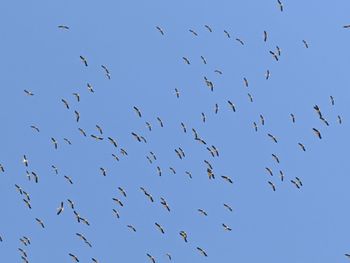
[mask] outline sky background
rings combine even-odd
[[[344,0],[328,1],[284,1],[284,12],[280,12],[277,1],[210,0],[194,1],[133,1],[81,1],[24,1],[15,0],[2,2],[0,14],[1,36],[0,81],[1,85],[0,108],[0,161],[6,172],[0,174],[0,196],[2,203],[0,222],[0,262],[21,262],[19,247],[26,250],[29,262],[71,262],[68,252],[77,255],[81,262],[91,262],[92,256],[102,262],[148,262],[147,253],[153,255],[157,262],[168,262],[165,252],[172,254],[172,262],[268,262],[273,263],[348,262],[344,254],[350,252],[348,151],[349,143],[349,53],[350,31],[342,27],[350,23],[349,2]],[[220,156],[213,158],[203,145],[194,140],[192,128],[209,144],[219,148]],[[78,223],[66,199],[74,200],[76,211],[90,222],[90,226]],[[32,209],[27,208],[14,184],[19,185],[30,194]],[[216,180],[208,180],[204,159],[213,164]],[[89,134],[98,134],[95,124],[102,126],[104,141],[95,141]],[[26,170],[39,174],[39,184],[26,180]],[[321,122],[313,108],[317,104],[330,125]],[[282,49],[277,63],[268,51],[276,49],[276,45]],[[298,176],[304,185],[299,190],[289,181]],[[187,156],[181,161],[173,150],[180,146]],[[214,83],[214,91],[210,92],[203,79],[204,75]],[[145,136],[147,143],[135,141],[130,132]],[[92,244],[92,249],[76,236],[77,232],[83,234]],[[164,197],[170,205],[170,213],[160,205],[160,197]],[[31,237],[31,245],[24,247],[19,240],[23,236]],[[144,187],[156,201],[152,204],[139,188]],[[146,158],[151,150],[158,159],[151,165]],[[101,64],[108,66],[112,80],[107,80]],[[66,209],[57,217],[56,210],[62,200]],[[188,235],[188,243],[184,242],[178,233],[183,229]],[[226,100],[231,100],[236,106],[236,113],[230,110]],[[108,136],[116,138],[118,149],[107,141]],[[312,128],[318,128],[322,135],[321,141],[313,133]],[[24,153],[30,161],[28,169],[22,164]],[[164,226],[164,235],[154,226],[155,221]],[[209,254],[206,259],[196,249],[202,247]],[[85,56],[90,66],[84,67],[79,55]],[[43,230],[34,219],[41,218],[46,225]],[[286,178],[282,183],[277,173],[282,169]],[[58,150],[54,149],[50,137],[58,140]],[[234,183],[230,184],[222,179],[222,175],[228,175]],[[80,111],[80,121],[76,124],[74,110]],[[128,193],[125,199],[118,190],[119,185]],[[135,112],[132,106],[136,106],[142,111],[142,119]],[[118,206],[111,198],[119,198],[125,207]],[[277,137],[277,145],[268,137],[267,132]],[[231,227],[231,232],[223,231],[222,222]],[[259,114],[265,116],[265,126],[260,125]],[[264,168],[269,166],[275,174],[272,178]],[[87,90],[87,82],[94,86],[94,94]],[[70,103],[69,111],[61,101],[62,97]],[[269,179],[277,186],[274,193],[268,183]],[[234,212],[227,211],[222,203],[230,204]],[[262,41],[264,29],[269,35],[267,42]],[[101,176],[100,167],[107,169],[107,177]],[[89,136],[83,137],[77,128],[83,128]],[[199,207],[209,214],[205,217],[197,212]],[[64,175],[72,177],[72,186],[64,179]],[[182,132],[181,121],[187,125],[187,133]],[[34,96],[25,96],[24,89],[32,91]],[[112,152],[121,158],[119,163],[112,158]],[[50,165],[58,166],[59,174],[55,174]],[[113,207],[120,213],[118,220],[112,212]],[[136,227],[136,234],[127,227],[128,223]],[[68,25],[70,30],[59,29],[57,25]],[[264,79],[267,68],[271,73],[269,80]],[[80,103],[73,96],[74,91],[80,94]],[[159,126],[156,117],[163,119],[164,127]],[[145,121],[152,123],[152,131],[148,131]],[[298,142],[305,144],[306,152],[301,151]],[[120,148],[126,149],[128,156],[121,156]],[[187,57],[192,64],[186,65],[181,57]],[[270,155],[275,154],[280,158],[280,165]],[[244,76],[250,82],[247,89],[243,83]],[[206,114],[207,121],[202,123],[201,112]],[[176,98],[174,88],[180,90],[180,98]],[[337,114],[344,120],[341,126],[337,121]],[[331,105],[329,95],[335,98],[335,106]],[[218,114],[213,113],[216,102],[219,106]],[[158,177],[157,166],[162,168],[162,176]],[[310,44],[307,50],[303,44],[303,38]],[[160,26],[165,34],[161,35],[155,26]],[[31,128],[35,124],[40,130],[39,134]],[[69,146],[62,138],[68,138],[73,144]],[[295,114],[296,122],[292,123],[290,113]],[[253,122],[258,123],[258,132],[254,131]],[[214,32],[209,32],[203,25],[209,25]],[[169,169],[170,165],[176,169],[175,176]],[[241,45],[235,38],[243,39],[245,46]],[[247,92],[253,96],[254,101],[250,103]],[[197,37],[190,33],[189,29],[197,31]],[[223,30],[230,32],[231,38],[227,38]],[[207,64],[203,64],[200,56],[205,56]],[[192,172],[191,180],[184,171]],[[215,69],[222,70],[222,75],[215,73]]]

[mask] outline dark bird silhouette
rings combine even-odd
[[[86,67],[88,66],[88,64],[86,58],[80,55],[80,58]]]
[[[162,28],[158,26],[156,26],[157,30],[163,35],[164,35],[164,32]]]

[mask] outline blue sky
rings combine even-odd
[[[0,262],[17,262],[21,260],[20,247],[27,252],[29,262],[70,262],[69,252],[76,255],[81,262],[91,262],[92,257],[102,262],[148,262],[148,252],[159,262],[167,262],[166,252],[172,254],[172,262],[299,262],[347,262],[344,253],[350,253],[349,230],[347,154],[349,128],[347,103],[350,98],[348,72],[350,31],[342,27],[350,23],[348,12],[350,5],[347,1],[283,1],[284,11],[280,12],[277,1],[183,1],[110,1],[15,1],[3,3],[1,9],[1,47],[0,71],[1,95],[0,112],[2,121],[0,162],[6,171],[0,174],[0,195],[3,205],[0,221]],[[218,147],[220,156],[213,158],[203,145],[194,140],[193,127],[208,144]],[[90,227],[77,222],[67,199],[75,201],[75,210],[90,222]],[[15,184],[30,194],[32,210],[27,208]],[[208,180],[205,159],[212,163],[215,180]],[[323,124],[313,108],[316,103],[330,125]],[[39,174],[39,184],[27,179],[26,170]],[[90,135],[98,135],[96,124],[103,129],[103,141],[95,141]],[[282,49],[279,61],[275,61],[269,51],[276,51],[276,45]],[[289,181],[299,177],[304,185],[299,190]],[[75,233],[82,233],[93,245],[90,249]],[[150,151],[156,153],[157,159],[151,165],[146,158]],[[155,198],[152,204],[139,188],[143,187]],[[18,240],[24,236],[31,238],[31,245],[26,247]],[[183,148],[186,155],[181,161],[173,150]],[[144,136],[148,143],[138,142],[130,132]],[[170,213],[160,204],[161,196],[166,199],[170,207]],[[101,64],[108,66],[112,80],[107,80]],[[213,93],[204,83],[204,76],[214,83]],[[56,210],[62,200],[66,209],[57,217]],[[179,234],[182,229],[188,234],[188,243],[184,242]],[[163,225],[166,234],[160,234],[154,222]],[[206,259],[195,248],[202,247],[209,254]],[[113,137],[119,144],[115,149],[106,137]],[[318,129],[322,135],[321,141],[313,134],[312,128]],[[232,185],[221,179],[224,174],[234,180]],[[38,225],[34,218],[43,219],[45,230]],[[236,105],[236,113],[230,110],[228,99]],[[80,54],[88,60],[88,68],[79,59]],[[30,162],[25,168],[22,160],[24,153]],[[125,206],[120,207],[111,198],[119,198]],[[128,193],[125,199],[118,190],[120,186]],[[134,105],[142,111],[140,119],[133,109]],[[279,143],[274,143],[266,134],[275,135]],[[58,150],[53,147],[51,136],[58,141]],[[276,154],[281,161],[278,165],[270,154]],[[223,230],[222,222],[233,229],[229,232]],[[199,207],[207,212],[207,217],[198,214]],[[263,41],[263,30],[268,31],[268,41]],[[279,177],[279,169],[286,175],[282,183]],[[275,183],[276,191],[272,191],[267,181]],[[66,109],[61,99],[67,100],[71,109]],[[75,110],[80,113],[80,122],[75,121]],[[100,167],[107,169],[107,177],[102,176]],[[87,83],[93,86],[95,93],[88,92]],[[274,176],[270,176],[264,167],[272,168]],[[32,91],[35,96],[26,96],[24,89]],[[159,127],[157,116],[163,120],[164,128]],[[72,93],[79,93],[81,99],[78,103]],[[182,131],[181,122],[187,125],[187,134]],[[271,73],[270,79],[264,79],[267,68]],[[58,25],[68,25],[70,30],[59,29]],[[120,155],[121,147],[128,152],[128,156]],[[225,202],[233,208],[232,213],[224,207]],[[306,146],[304,153],[298,145],[299,141]],[[82,136],[78,128],[85,129],[87,137]],[[73,185],[69,184],[64,176],[72,177]],[[265,125],[260,124],[260,114],[264,115]],[[249,86],[244,87],[243,78],[248,78]],[[187,65],[181,57],[189,58],[191,64]],[[206,114],[206,123],[202,122],[201,112]],[[158,176],[157,166],[162,168],[162,177]],[[120,218],[114,216],[112,209],[118,210]],[[160,26],[165,34],[161,35],[155,26]],[[329,95],[335,98],[335,105],[331,105]],[[214,111],[216,102],[220,107],[217,115]],[[290,113],[295,114],[296,122],[292,123]],[[258,132],[254,131],[253,122],[258,123]],[[58,176],[54,172],[51,165],[58,167]],[[131,231],[126,225],[133,225],[137,231]],[[209,25],[214,32],[209,32],[203,25]],[[119,162],[113,159],[112,152],[120,158]],[[180,91],[180,97],[176,99],[175,88]],[[148,130],[145,122],[151,123],[152,131]],[[342,117],[342,125],[337,122],[337,115]],[[302,40],[306,40],[310,48],[305,48]],[[64,138],[70,139],[72,146],[65,143]],[[30,129],[35,124],[41,132]],[[194,36],[188,29],[194,30],[199,36]],[[253,102],[249,102],[248,93],[253,96]],[[224,29],[230,33],[231,39],[225,35]],[[235,38],[245,41],[242,46]],[[201,56],[205,57],[207,64],[203,64]],[[168,167],[176,169],[175,176]],[[192,180],[185,174],[191,172]]]

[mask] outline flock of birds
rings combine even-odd
[[[115,161],[120,161],[121,158],[128,156],[128,150],[120,146],[117,139],[111,136],[105,135],[103,127],[96,125],[96,133],[90,135],[83,128],[79,127],[78,130],[83,137],[90,137],[97,141],[107,141],[116,150],[111,155]],[[297,177],[286,179],[283,170],[279,169],[277,173],[280,179],[275,179],[275,171],[270,167],[266,166],[265,171],[269,179],[266,180],[267,187],[271,187],[271,191],[278,191],[278,186],[276,180],[282,182],[286,181],[297,189],[303,188],[302,178]],[[192,132],[194,141],[202,145],[207,152],[209,157],[216,158],[220,156],[218,147],[204,139],[195,128],[188,129],[186,124],[181,121],[180,126],[183,133]],[[59,202],[56,212],[58,217],[67,209],[71,209],[77,222],[90,226],[89,220],[78,212],[75,202],[70,199]],[[203,172],[207,174],[209,180],[213,180],[218,177],[229,184],[233,184],[233,179],[226,175],[217,176],[216,170],[211,162],[207,158],[204,162]],[[24,153],[22,160],[26,173],[27,179],[36,183],[40,182],[39,176],[31,167],[30,158]],[[118,190],[121,196],[112,198],[116,206],[112,210],[115,217],[119,219],[120,215],[117,207],[122,208],[127,196],[127,191],[119,185]],[[26,263],[30,262],[28,255],[24,248],[31,246],[31,238],[27,236],[22,236],[19,240],[23,246],[18,249],[21,260]],[[15,183],[15,187],[27,208],[32,210],[32,205],[30,195],[24,188]],[[330,126],[330,121],[327,120],[326,116],[319,105],[313,105],[316,118],[320,121],[321,125]],[[265,118],[261,113],[257,120],[252,122],[252,128],[257,133],[260,127],[265,125]],[[277,45],[275,50],[269,50],[272,59],[278,62],[281,56],[281,48]],[[149,143],[144,135],[134,132],[129,133],[137,142],[144,143]],[[191,243],[191,236],[184,230],[179,230],[178,235],[186,243]],[[204,76],[203,80],[206,87],[213,93],[215,88],[215,83]],[[186,157],[186,152],[180,147],[174,148],[174,153],[181,160]],[[75,235],[84,242],[87,246],[92,247],[93,243],[83,234],[77,232]],[[198,251],[202,256],[207,257],[210,255],[204,247],[198,245],[194,245],[194,250]],[[320,127],[311,127],[310,132],[314,133],[316,139],[323,139]],[[141,191],[148,200],[153,203],[155,200],[150,192],[143,187],[139,187]],[[150,151],[146,158],[151,165],[158,160],[155,153]],[[171,212],[170,205],[164,197],[160,197],[160,203],[166,211]],[[110,71],[106,65],[100,65],[107,80],[111,80],[111,75]],[[80,262],[79,255],[73,252],[67,252],[67,256],[71,258],[73,262]],[[134,110],[137,118],[142,119],[144,118],[142,111],[138,106],[134,106],[132,110]],[[227,100],[227,106],[234,114],[237,110],[237,106],[231,100]],[[279,143],[278,137],[271,133],[267,133],[266,137],[270,139],[272,143]],[[53,149],[57,150],[60,143],[58,139],[50,137]],[[80,55],[80,59],[83,67],[89,67],[89,62],[87,57]],[[68,100],[64,98],[61,98],[62,106],[68,110],[72,108]],[[153,223],[161,234],[166,234],[165,228],[158,222]],[[43,219],[35,216],[35,220],[40,227],[45,229],[46,225]],[[79,110],[73,110],[75,122],[79,124],[81,116]],[[157,262],[156,257],[148,252],[145,252],[145,256],[153,263]],[[301,141],[296,143],[302,152],[307,151],[307,146]],[[271,156],[276,164],[279,165],[281,158],[276,154],[272,152]],[[144,121],[146,129],[150,132],[154,128],[150,121]],[[155,27],[164,38],[167,35],[166,30],[159,26]],[[175,99],[179,99],[182,95],[180,90],[175,87],[174,94]],[[35,133],[40,133],[40,125],[31,125],[30,127]],[[208,216],[208,212],[202,208],[197,208],[198,213],[203,216]],[[269,35],[267,31],[263,31],[263,35],[262,40],[265,42],[269,41]],[[86,87],[89,93],[95,93],[93,86],[88,82]],[[290,112],[290,120],[293,124],[297,122],[297,116]],[[155,117],[160,128],[164,128],[164,123],[160,117]],[[232,231],[232,228],[226,223],[222,223],[221,226],[226,231]],[[107,176],[108,172],[106,168],[100,167],[99,169],[102,176]],[[23,90],[28,97],[35,96],[35,92],[28,90]],[[69,184],[73,184],[73,179],[65,174],[63,177]],[[129,224],[125,226],[133,232],[137,232],[136,226]],[[243,84],[247,89],[249,86],[249,80],[245,77],[242,78]],[[182,59],[185,65],[191,65],[191,60],[184,56]],[[80,102],[81,96],[78,92],[72,94],[77,102]],[[156,171],[159,176],[163,176],[163,171],[160,166],[156,166]],[[226,210],[232,213],[233,209],[229,204],[225,203],[223,205]],[[330,95],[329,100],[330,106],[335,106],[335,98]],[[69,26],[59,24],[58,28],[62,30],[70,30]],[[278,0],[278,8],[282,13],[284,10],[283,3]],[[244,40],[240,38],[234,38],[240,45],[245,46]],[[267,68],[264,79],[269,80],[271,73]],[[53,172],[58,176],[59,172],[58,167],[52,165]],[[0,164],[0,172],[5,173],[6,169],[6,165]],[[201,116],[202,123],[206,123],[206,115],[202,111]],[[210,34],[214,30],[208,25],[203,26]],[[194,29],[189,29],[190,33],[196,38],[198,34]],[[306,49],[310,47],[306,40],[300,40]],[[214,113],[218,114],[219,106],[216,102],[214,106]],[[175,167],[168,167],[172,174],[177,174]],[[223,31],[227,38],[231,39],[231,34],[226,30]],[[337,120],[338,124],[342,124],[342,117],[337,114]],[[72,145],[71,139],[63,138],[66,144]],[[165,255],[169,260],[172,260],[172,256],[168,251]],[[203,64],[207,64],[206,58],[201,55],[201,60]],[[250,102],[254,101],[252,94],[247,93]],[[6,238],[0,234],[0,242],[6,242]],[[92,256],[91,261],[96,263],[101,262],[96,258]],[[220,75],[224,73],[217,68],[214,72]],[[186,171],[186,175],[192,179],[192,172]],[[344,28],[350,28],[350,25],[345,25]],[[350,258],[350,254],[345,254],[345,256]]]

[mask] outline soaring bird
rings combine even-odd
[[[225,208],[227,208],[231,213],[233,211],[232,207],[225,203],[223,204]]]
[[[117,144],[116,139],[115,141],[112,137],[108,137],[108,139],[114,146],[115,147],[117,148]]]
[[[35,218],[35,220],[36,220],[38,224],[41,224],[39,225],[43,228],[45,228],[44,224],[42,220],[38,218]]]
[[[189,59],[185,57],[182,57],[182,59],[183,59],[185,63],[189,65],[190,63]]]
[[[69,255],[75,262],[79,262],[79,261],[78,257],[71,253],[69,253]]]
[[[175,151],[179,158],[182,159],[182,155],[180,153],[176,148]]]
[[[276,143],[277,143],[277,138],[271,134],[270,133],[266,134]]]
[[[298,177],[295,177],[295,178],[297,182],[300,186],[304,186],[303,185],[301,181]]]
[[[190,29],[189,28],[189,33],[190,31],[193,35],[198,36],[198,35],[194,30]]]
[[[316,136],[318,136],[319,139],[323,139],[322,138],[320,131],[315,128],[312,128],[312,129]]]
[[[270,175],[271,176],[273,176],[273,172],[272,171],[269,167],[265,167],[265,168],[268,172]]]
[[[205,56],[201,56],[201,57],[203,64],[207,64],[207,62],[205,58],[203,57]]]
[[[280,173],[280,177],[281,181],[284,181],[284,174],[282,170],[280,170],[279,173]]]
[[[340,124],[342,124],[342,119],[340,115],[337,116],[338,122]]]
[[[264,125],[265,124],[265,120],[263,115],[261,113],[260,116],[261,125]]]
[[[306,150],[305,146],[301,143],[298,143],[299,147],[300,146],[303,151],[307,151]]]
[[[236,112],[236,109],[234,104],[229,100],[228,99],[228,103],[231,108],[233,111],[234,112]]]
[[[206,121],[206,117],[204,113],[202,111],[201,116],[202,114],[202,120],[204,124]]]
[[[221,176],[223,179],[232,184],[233,184],[233,182],[231,178],[227,176]]]
[[[57,140],[56,142],[55,138],[51,137],[51,140],[54,145],[55,149],[57,149],[58,145]]]
[[[61,99],[61,100],[64,104],[67,109],[69,109],[69,104],[68,103],[65,99]]]
[[[101,167],[100,166],[100,170],[103,176],[106,176],[107,172],[107,170],[105,168]]]
[[[170,254],[168,253],[166,253],[166,257],[167,256],[169,260],[172,260],[172,258]]]
[[[150,195],[143,187],[140,187],[140,188],[143,192],[150,200],[152,202],[154,202],[154,200],[152,196],[151,197],[151,193]]]
[[[141,119],[142,116],[141,111],[135,106],[133,108],[137,114]]]
[[[63,25],[59,25],[58,28],[60,29],[69,30],[69,26]]]
[[[202,209],[197,209],[199,213],[200,212],[202,215],[207,216],[208,215],[207,212]]]
[[[294,114],[291,113],[290,115],[293,123],[295,123],[295,118]]]
[[[257,122],[253,122],[253,126],[255,131],[257,132],[258,131],[258,127],[256,123]]]
[[[157,118],[157,119],[161,127],[163,127],[163,123],[161,119],[158,117]]]
[[[39,128],[37,126],[33,125],[30,126],[30,127],[38,132],[40,132]]]
[[[264,42],[266,42],[268,37],[268,35],[267,31],[264,31]]]
[[[245,87],[248,87],[249,85],[247,78],[244,77],[243,79]]]
[[[88,66],[88,64],[86,58],[80,55],[80,58],[86,67]]]
[[[185,124],[182,122],[181,123],[182,128],[184,132],[185,134],[187,131]]]
[[[273,57],[277,62],[279,59],[277,55],[272,51],[270,50],[269,52]]]
[[[176,174],[176,170],[172,167],[169,167],[169,169],[174,173],[172,174]]]
[[[234,39],[237,41],[242,45],[244,45],[244,42],[239,38]]]
[[[72,210],[73,209],[74,211],[74,202],[72,200],[68,199],[67,200]]]
[[[188,237],[186,232],[184,231],[180,231],[179,233],[181,237],[182,237],[185,242],[188,242],[187,237]]]
[[[348,25],[344,25],[343,28],[350,28],[350,24]]]
[[[64,141],[65,141],[70,145],[72,145],[71,141],[69,139],[65,138],[64,137]]]
[[[277,0],[279,7],[281,12],[283,12],[283,3],[279,0]]]
[[[94,93],[94,90],[91,84],[89,83],[87,83],[87,87],[90,92],[93,93]]]
[[[28,160],[26,156],[27,155],[23,155],[23,157],[22,161],[27,168],[28,166]]]
[[[76,122],[79,122],[80,118],[80,113],[79,112],[75,110],[74,112],[76,117]]]
[[[63,212],[64,208],[64,204],[65,203],[61,202],[59,207],[57,209],[57,215],[61,214]]]
[[[160,198],[161,200],[161,202],[160,202],[163,206],[164,207],[169,211],[167,212],[170,212],[170,208],[166,200],[162,197]]]
[[[26,204],[29,209],[32,209],[30,202],[26,199],[23,199],[24,203]]]
[[[110,76],[110,73],[108,69],[105,65],[101,65],[101,66],[104,70],[107,77],[108,79],[112,78]]]
[[[118,187],[118,189],[124,197],[127,197],[125,190],[121,187]]]
[[[191,172],[187,171],[184,172],[189,176],[189,178],[193,179],[192,178],[192,176]]]
[[[217,103],[215,105],[215,114],[217,114],[219,109],[219,107]]]
[[[119,220],[120,216],[117,210],[113,209],[112,209],[114,213]]]
[[[80,101],[80,95],[77,93],[72,93],[76,98],[79,103]]]
[[[163,228],[160,224],[156,222],[155,224],[162,234],[166,233],[165,232]]]
[[[227,225],[223,223],[222,224],[222,225],[224,229],[224,230],[228,231],[232,231],[232,229]]]
[[[313,107],[319,116],[320,120],[321,118],[322,120],[323,116],[320,109],[318,105],[316,105]]]
[[[331,96],[330,95],[331,105],[334,106],[335,102],[334,98],[335,97]]]
[[[250,93],[246,94],[248,95],[250,102],[253,102],[253,98],[251,94]]]
[[[270,76],[270,72],[267,68],[266,74],[265,72],[265,76],[266,80],[268,80]]]
[[[117,198],[112,198],[116,203],[122,207],[124,206],[122,202]]]
[[[164,32],[162,28],[158,26],[156,26],[156,28],[163,36],[164,34]]]
[[[152,263],[156,263],[156,261],[154,257],[148,253],[146,254]]]
[[[273,191],[276,191],[275,185],[270,181],[268,181],[269,185],[271,186]]]
[[[35,94],[33,93],[32,92],[28,90],[24,90],[24,91],[28,96],[32,96]]]
[[[278,155],[272,154],[272,157],[277,161],[275,162],[280,163],[279,158],[276,156]]]
[[[204,26],[209,30],[207,31],[212,32],[212,30],[210,26],[206,25]]]
[[[101,135],[103,134],[103,132],[102,128],[98,125],[96,124],[95,126]]]
[[[99,263],[97,259],[93,258],[91,258],[94,263]]]
[[[74,184],[73,183],[72,179],[68,176],[65,175],[64,177],[70,184]]]
[[[302,40],[302,41],[306,48],[310,48],[309,47],[308,43],[304,40]]]
[[[207,168],[207,172],[209,179],[213,179],[211,178],[215,179],[215,176],[211,169]]]
[[[207,255],[206,251],[199,247],[197,247],[197,249],[203,256],[207,257],[209,255]]]
[[[206,160],[203,161],[207,164],[208,168],[210,168],[212,171],[213,168],[211,164]]]
[[[87,136],[85,131],[81,128],[78,128],[78,129],[85,138]]]
[[[299,184],[295,181],[294,180],[290,180],[292,184],[293,183],[298,189],[300,188]]]
[[[231,37],[229,33],[227,32],[229,31],[224,30],[224,32],[229,39]]]
[[[175,93],[177,98],[179,98],[180,94],[179,90],[176,88],[175,89]]]
[[[147,127],[149,131],[152,131],[152,127],[150,123],[149,122],[145,122]]]
[[[158,165],[157,167],[158,175],[161,176],[162,176],[162,172],[160,167]]]
[[[0,164],[0,170],[1,172],[5,172],[5,170],[2,164]]]

